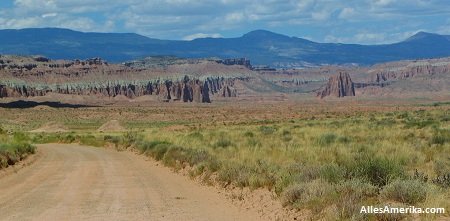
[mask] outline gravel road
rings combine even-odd
[[[89,147],[76,145],[50,144],[38,146],[39,158],[32,164],[12,174],[0,178],[0,220],[261,220],[257,213],[237,207],[213,188],[199,185],[186,177],[173,173],[167,168],[159,166],[153,161],[129,152],[119,152],[102,148]]]

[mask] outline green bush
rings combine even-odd
[[[188,133],[188,137],[194,139],[203,140],[204,137],[202,133],[198,131],[194,131],[196,132],[193,132],[189,134]]]
[[[80,144],[90,146],[98,147],[102,147],[105,145],[105,141],[102,139],[98,137],[96,137],[92,135],[84,135],[80,136],[77,136],[76,138],[79,142]]]
[[[335,164],[325,164],[320,170],[320,177],[325,180],[331,183],[337,183],[344,179],[346,174],[345,168],[343,168]]]
[[[405,171],[399,163],[393,160],[379,157],[375,156],[371,156],[368,154],[363,154],[355,158],[355,160],[348,165],[347,171],[349,171],[351,177],[366,179],[368,181],[372,184],[378,186],[382,186],[386,185],[390,181],[396,178],[402,177],[405,175]]]
[[[427,188],[426,184],[418,180],[403,180],[397,179],[385,186],[380,193],[381,197],[388,200],[392,200],[412,205],[425,201],[427,194]]]
[[[0,143],[0,168],[4,168],[15,164],[19,161],[24,159],[24,158],[30,154],[34,154],[36,150],[36,147],[26,142],[21,142],[11,141],[13,142],[5,143]]]
[[[104,137],[104,141],[111,143],[112,143],[116,146],[114,147],[118,147],[118,145],[119,145],[121,141],[121,137],[117,136],[105,135]]]
[[[350,180],[346,180],[336,185],[336,190],[338,194],[336,205],[340,212],[339,217],[346,219],[356,219],[363,202],[365,200],[368,198],[374,198],[378,193],[378,188],[360,179],[354,179]]]
[[[220,137],[214,145],[214,147],[225,148],[233,145],[232,141],[229,139],[225,137]]]
[[[292,206],[295,208],[301,208],[305,207],[314,209],[316,212],[322,208],[327,206],[327,201],[328,201],[335,196],[336,192],[335,188],[332,185],[325,181],[318,179],[320,180],[315,180],[305,183],[299,183],[289,186],[282,194],[281,200],[283,206]],[[320,206],[321,208],[316,208]]]
[[[155,145],[153,148],[149,149],[148,148],[145,152],[146,155],[149,155],[153,157],[157,160],[161,160],[163,158],[165,154],[168,150],[170,148],[171,144],[163,143],[162,143]]]
[[[201,150],[179,147],[181,146],[170,146],[167,150],[162,159],[162,160],[165,165],[175,167],[180,165],[184,165],[186,163],[190,165],[188,166],[193,166],[203,162],[213,161],[212,156],[205,150]]]
[[[267,135],[268,135],[272,134],[278,130],[274,127],[268,126],[260,126],[260,128],[259,129],[262,134]]]
[[[338,136],[333,133],[325,133],[318,137],[316,141],[318,145],[322,146],[326,146],[331,144],[334,143],[337,137]]]
[[[244,135],[246,137],[250,137],[251,138],[255,136],[253,132],[249,131],[245,132]]]
[[[153,141],[140,141],[136,143],[135,148],[138,149],[141,154],[143,153],[147,153],[148,154],[156,149],[155,147],[158,145],[170,145],[171,143],[164,141],[155,140]]]
[[[280,195],[285,189],[285,188],[293,184],[298,183],[308,182],[317,179],[321,177],[321,167],[314,165],[308,165],[308,166],[301,164],[295,163],[290,165],[289,165],[284,168],[276,173],[278,174],[277,181],[275,185],[275,194]]]
[[[263,160],[258,160],[254,162],[231,163],[224,165],[218,172],[218,180],[222,182],[225,185],[234,184],[240,187],[250,187],[254,189],[261,187],[265,187],[272,188],[275,184],[276,180],[275,173],[276,169]]]
[[[431,137],[430,142],[431,144],[435,144],[442,145],[446,143],[450,142],[450,130],[446,129],[434,129]]]
[[[133,131],[129,131],[124,134],[122,141],[123,146],[128,147],[129,147],[136,143],[140,140],[142,140],[142,138],[137,132]]]

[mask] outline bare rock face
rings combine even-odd
[[[345,72],[340,72],[340,73],[331,77],[330,78],[327,84],[317,95],[321,98],[323,98],[329,96],[341,97],[348,96],[355,96],[355,93],[354,84],[351,79],[349,74]]]
[[[159,86],[159,89],[157,93],[158,95],[158,99],[162,101],[167,102],[171,99],[171,93],[170,95],[171,89],[170,91],[171,83],[172,82],[167,81],[163,83],[162,82]]]
[[[201,86],[199,81],[195,81],[193,85],[193,99],[192,99],[193,101],[198,103],[202,102],[202,95],[201,97],[202,90],[202,86]]]
[[[237,93],[236,89],[228,85],[225,85],[222,89],[220,93],[221,96],[224,97],[237,97]]]
[[[209,95],[210,91],[209,88],[208,83],[209,82],[205,81],[202,88],[201,87],[202,92],[201,90],[202,98],[202,103],[211,103],[211,101]]]
[[[402,65],[398,65],[398,67],[392,68],[381,68],[372,73],[371,76],[370,82],[380,83],[404,79],[412,78],[418,76],[429,76],[439,74],[444,74],[450,72],[450,62],[436,62],[434,63],[426,61],[421,62],[415,62],[407,64]]]
[[[6,88],[4,85],[0,85],[0,98],[7,97],[8,96]]]

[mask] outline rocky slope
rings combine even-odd
[[[349,74],[345,72],[341,72],[331,77],[330,78],[328,82],[322,90],[318,92],[317,96],[321,98],[328,96],[342,97],[349,96],[355,96],[355,90],[353,81],[351,79]]]
[[[250,71],[244,67],[238,66],[227,66],[212,61],[200,60],[193,64],[179,64],[168,67],[138,68],[115,64],[109,64],[99,58],[85,60],[63,61],[52,61],[43,57],[0,56],[0,98],[7,97],[24,97],[43,96],[49,93],[54,93],[76,95],[90,95],[111,97],[122,96],[133,98],[146,95],[155,95],[162,101],[200,102],[205,103],[211,102],[213,96],[230,97],[237,97],[237,92],[233,87],[235,80],[245,80]]]
[[[257,71],[249,69],[250,64],[244,59],[225,60],[221,62],[217,59],[181,59],[173,57],[156,57],[119,64],[111,64],[99,58],[84,60],[50,60],[44,57],[0,56],[0,98],[9,97],[19,98],[24,97],[44,96],[53,93],[86,96],[95,100],[99,97],[114,98],[127,98],[131,99],[143,96],[153,96],[149,100],[188,102],[197,102],[208,103],[217,98],[241,96],[243,100],[253,100],[257,97],[269,97],[275,94],[303,94],[309,96],[327,97],[370,96],[418,97],[450,94],[450,58],[394,62],[375,65],[370,67],[336,66],[326,66],[318,68],[298,69],[265,70]]]

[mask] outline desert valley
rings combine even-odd
[[[366,45],[319,43],[260,30],[248,33],[238,38],[204,38],[187,41],[156,40],[133,34],[110,34],[78,32],[65,29],[40,29],[0,30],[0,98],[0,220],[449,220],[450,205],[450,36],[421,32],[399,43],[372,46]],[[443,208],[443,213],[402,214],[398,213],[361,213],[361,208],[370,205],[377,207],[430,208]],[[40,42],[29,36],[39,36]]]

